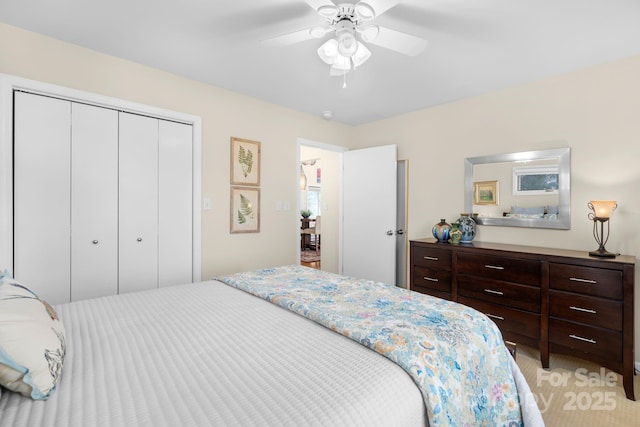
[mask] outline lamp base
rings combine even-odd
[[[600,249],[593,251],[589,252],[590,257],[591,256],[605,258],[615,258],[617,255],[614,253],[609,252],[604,249],[605,248],[600,248]]]

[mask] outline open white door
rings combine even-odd
[[[396,227],[396,179],[396,145],[378,147],[343,152],[343,252],[342,273],[345,275],[373,280],[395,285],[396,241],[394,234]]]

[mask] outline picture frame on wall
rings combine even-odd
[[[483,181],[479,182],[474,182],[474,205],[498,205],[498,192],[499,190],[498,185],[498,181]]]
[[[235,137],[231,137],[231,155],[230,162],[231,180],[231,185],[256,186],[260,186],[260,142]]]
[[[230,193],[230,204],[231,208],[230,215],[230,233],[256,233],[260,231],[260,188],[232,186]]]

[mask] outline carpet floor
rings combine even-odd
[[[640,426],[640,401],[627,400],[622,384],[622,377],[595,364],[570,356],[550,354],[550,370],[542,369],[538,350],[518,344],[516,360],[528,382],[547,427],[584,426],[596,426],[617,427]],[[640,376],[636,375],[634,379],[636,398],[640,398]]]

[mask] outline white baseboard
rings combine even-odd
[[[635,369],[635,373],[637,374],[640,373],[640,362],[637,362],[637,360],[634,364]]]

